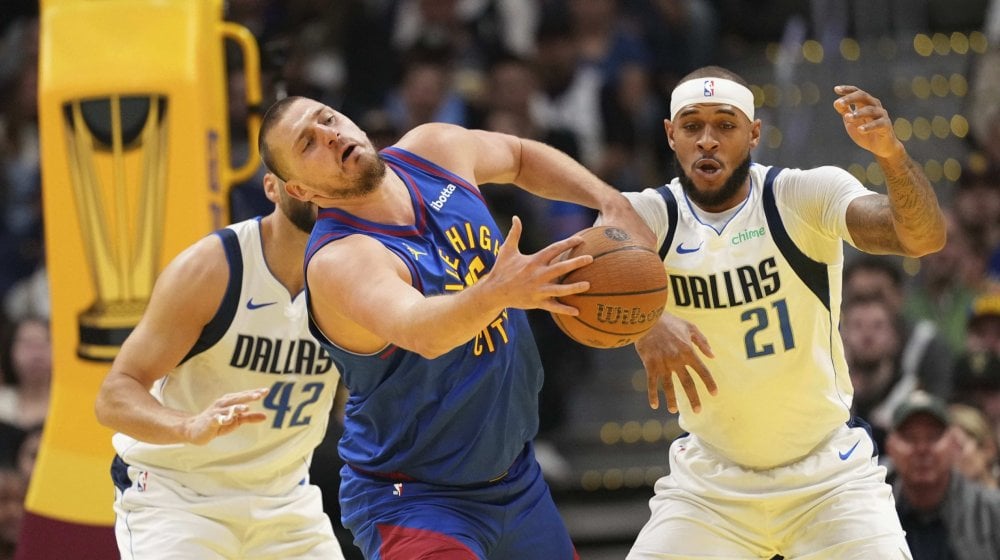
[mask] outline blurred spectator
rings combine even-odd
[[[15,461],[15,466],[20,473],[26,480],[30,480],[31,476],[34,471],[35,465],[43,431],[44,424],[39,424],[27,428],[16,452]]]
[[[486,65],[486,61],[500,52],[510,52],[525,56],[531,53],[534,47],[534,34],[539,16],[539,3],[532,0],[398,0],[392,26],[392,43],[397,53],[402,53],[421,46],[435,48],[446,47],[456,59],[459,74],[482,71]]]
[[[720,20],[712,0],[641,0],[631,3],[636,16],[642,24],[645,42],[651,54],[650,66],[653,73],[656,91],[661,99],[668,100],[671,92],[681,77],[696,69],[717,62],[720,33]]]
[[[955,381],[955,401],[972,405],[983,412],[991,423],[994,430],[1000,432],[1000,358],[996,353],[988,351],[970,351],[959,358],[956,364],[954,373]]]
[[[989,0],[984,19],[984,32],[989,43],[995,46],[1000,46],[1000,0]]]
[[[566,21],[565,16],[557,13],[546,14],[542,21],[537,39],[537,51],[534,59],[536,76],[541,94],[533,107],[535,121],[543,128],[568,130],[573,133],[580,148],[578,160],[592,170],[598,168],[601,160],[603,143],[603,126],[600,109],[600,94],[603,81],[599,70],[582,64],[580,53],[571,28]]]
[[[448,60],[443,52],[417,50],[410,53],[405,66],[402,80],[398,87],[390,92],[386,101],[385,110],[390,120],[391,126],[397,130],[410,130],[418,125],[430,122],[442,122],[464,126],[468,125],[468,108],[464,99],[455,88],[454,77]]]
[[[960,451],[956,463],[958,470],[967,478],[986,487],[997,488],[1000,481],[1000,464],[998,454],[998,442],[993,427],[983,412],[979,409],[965,404],[955,403],[948,406],[952,425],[960,429],[954,432]]]
[[[948,238],[943,250],[920,258],[920,271],[913,284],[909,287],[903,304],[905,316],[919,324],[924,321],[933,321],[953,354],[964,351],[969,310],[983,275],[980,258],[973,254],[965,232],[958,226],[951,211],[945,210]]]
[[[631,21],[620,9],[621,0],[567,0],[569,20],[580,56],[580,63],[585,66],[595,68],[600,73],[603,85],[617,81],[621,70],[625,65],[636,64],[645,67],[650,63],[650,57],[642,37],[641,28],[637,22]]]
[[[0,465],[7,463],[15,464],[26,437],[26,431],[20,427],[8,423],[4,421],[0,421]]]
[[[892,429],[887,439],[887,450],[895,470],[894,492],[897,508],[914,560],[982,560],[1000,557],[1000,491],[982,486],[968,480],[952,468],[959,452],[945,402],[925,392],[916,391],[894,411]]]
[[[346,20],[351,23],[338,31],[342,36],[342,46],[348,87],[345,88],[343,110],[346,114],[363,115],[370,110],[379,110],[384,106],[386,93],[397,79],[401,65],[391,45],[391,28],[396,3],[388,1],[343,2],[347,8]]]
[[[898,362],[900,339],[897,320],[891,308],[884,299],[874,295],[855,297],[844,302],[841,313],[841,335],[854,392],[851,414],[862,418],[872,425],[873,438],[879,448],[883,445],[893,409],[910,393],[918,387],[914,370],[904,372]]]
[[[0,35],[5,34],[9,26],[14,24],[25,18],[30,18],[37,17],[39,13],[39,4],[38,0],[5,0],[3,4],[3,9],[4,17],[0,19]]]
[[[375,147],[380,150],[397,142],[401,136],[400,130],[394,127],[388,114],[383,109],[373,109],[363,112],[358,124],[363,128]]]
[[[896,359],[900,368],[907,372],[915,370],[918,387],[945,399],[950,395],[952,388],[951,372],[953,368],[954,355],[947,342],[938,330],[935,321],[928,319],[909,320],[903,314],[906,292],[901,269],[890,257],[861,254],[846,264],[844,272],[843,299],[848,300],[858,296],[875,295],[884,298],[892,309],[901,339]]]
[[[0,560],[9,560],[14,558],[25,510],[24,505],[27,488],[27,481],[17,469],[10,465],[0,465]]]
[[[230,165],[234,170],[248,160],[250,149],[249,129],[247,125],[251,109],[247,104],[246,76],[243,67],[242,51],[238,49],[227,49],[226,54],[227,75],[228,113],[227,117],[230,149],[229,155]],[[246,180],[231,187],[229,197],[229,221],[233,222],[268,213],[273,209],[273,203],[267,200],[260,186],[263,182],[264,167],[259,165],[255,173]],[[272,88],[268,72],[262,72],[261,85],[263,100],[265,104],[269,102],[268,95]]]
[[[3,315],[10,320],[16,320],[28,316],[35,316],[45,318],[49,318],[51,314],[51,306],[46,266],[43,261],[31,275],[16,282],[8,291],[3,300]]]
[[[966,350],[973,352],[990,352],[995,355],[1000,355],[1000,292],[987,292],[976,297],[971,304],[967,327]]]
[[[808,19],[810,4],[799,0],[717,0],[718,12],[721,17],[721,25],[722,41],[725,48],[724,56],[736,55],[743,50],[748,42],[779,42],[789,20],[796,16],[802,19]]]
[[[37,107],[38,71],[38,18],[22,18],[7,26],[6,34],[0,38],[0,262],[5,263],[0,269],[0,296],[6,293],[15,282],[30,275],[43,261],[43,236],[41,200],[41,183]]]
[[[964,113],[970,116],[970,135],[977,145],[982,148],[993,165],[1000,164],[1000,96],[996,95],[1000,88],[1000,7],[1000,3],[993,0],[986,16],[984,31],[987,35],[989,48],[983,53],[975,56],[971,62],[968,81],[970,86]]]
[[[52,351],[48,321],[37,317],[26,317],[13,322],[4,339],[0,352],[5,383],[0,389],[0,420],[23,429],[43,423],[48,412],[52,366]]]
[[[655,91],[650,73],[645,66],[635,63],[625,63],[619,71],[617,80],[607,83],[602,91],[601,98],[602,120],[605,124],[603,156],[597,174],[622,191],[638,191],[658,183],[660,177],[669,176],[669,157],[672,153],[663,132],[663,120],[668,111]]]
[[[957,224],[968,238],[972,257],[977,259],[976,265],[985,268],[985,258],[1000,246],[1000,160],[994,164],[980,170],[971,165],[963,171],[952,197],[952,203]]]

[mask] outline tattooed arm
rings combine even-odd
[[[870,253],[887,253],[911,256],[921,256],[938,251],[944,244],[946,236],[944,218],[933,189],[919,165],[912,161],[894,132],[891,120],[878,99],[853,86],[838,86],[834,89],[840,96],[833,105],[842,116],[847,133],[858,145],[874,154],[886,178],[888,194],[860,197],[851,203],[847,211],[847,225],[857,248]]]

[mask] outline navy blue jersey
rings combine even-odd
[[[472,340],[433,360],[392,345],[370,355],[359,355],[333,345],[316,326],[310,306],[310,328],[331,354],[351,395],[346,404],[345,432],[339,444],[340,455],[350,465],[361,470],[446,485],[476,484],[502,475],[537,432],[537,407],[543,372],[524,310],[506,309],[490,322]],[[326,244],[354,233],[373,237],[398,256],[410,270],[413,286],[427,296],[449,295],[473,285],[493,267],[503,238],[477,187],[433,163],[396,147],[381,152],[391,169],[401,177],[410,192],[416,221],[413,226],[386,225],[362,219],[338,209],[321,209],[307,249],[306,266],[317,251]]]

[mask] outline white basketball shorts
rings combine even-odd
[[[321,493],[318,487],[303,483],[282,496],[238,495],[206,495],[200,494],[167,477],[129,466],[128,472],[132,485],[122,492],[116,488],[115,510],[116,516],[116,537],[122,560],[289,560],[343,560],[344,556],[333,532],[331,524],[322,507]]]
[[[778,554],[789,560],[829,560],[912,559],[895,508],[891,487],[885,483],[885,468],[877,465],[873,442],[865,428],[842,426],[810,454],[796,463],[767,470],[751,470],[730,462],[691,435],[673,441],[669,451],[670,473],[656,482],[654,496],[650,501],[651,517],[640,532],[627,560],[707,559],[722,560],[769,559]]]

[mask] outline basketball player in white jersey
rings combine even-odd
[[[100,389],[95,408],[100,422],[116,431],[112,441],[117,452],[111,469],[116,488],[116,538],[124,560],[239,559],[243,560],[340,559],[344,557],[323,508],[319,487],[309,484],[308,471],[313,451],[323,438],[340,375],[328,355],[309,333],[306,318],[303,263],[306,244],[315,218],[315,207],[289,198],[279,180],[269,173],[264,180],[265,194],[277,206],[270,215],[237,223],[202,239],[176,257],[159,276],[143,318],[124,343]]]
[[[659,325],[636,345],[647,372],[650,405],[657,409],[661,387],[687,435],[675,440],[669,450],[670,474],[657,482],[649,519],[634,544],[628,560],[709,558],[716,559],[903,559],[911,557],[870,434],[862,420],[850,417],[852,389],[838,329],[844,240],[863,251],[918,256],[939,250],[945,241],[944,219],[930,184],[893,132],[892,122],[877,98],[853,86],[837,86],[835,106],[852,141],[873,154],[886,178],[888,195],[871,192],[846,171],[833,167],[783,170],[751,162],[750,153],[760,140],[761,122],[754,119],[754,96],[740,77],[720,67],[707,67],[690,74],[673,90],[666,130],[681,176],[660,188],[627,195],[656,234],[671,284],[667,310]],[[676,399],[673,374],[685,391],[687,400]],[[695,380],[700,378],[710,396],[702,400]]]

